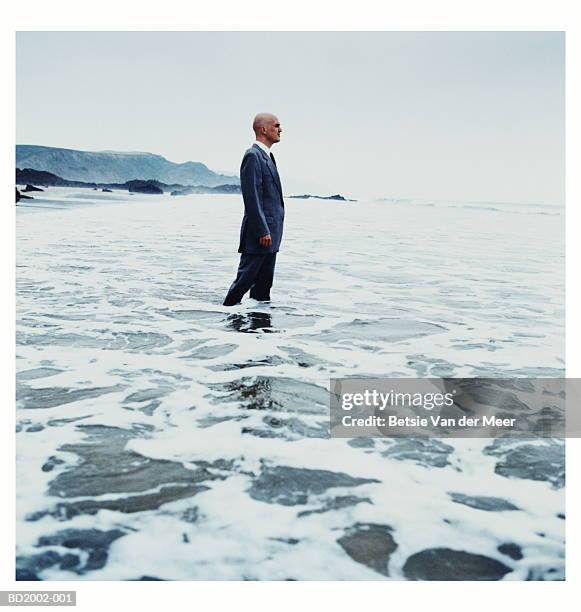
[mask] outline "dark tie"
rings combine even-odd
[[[270,157],[276,168],[276,163],[275,158],[272,152],[270,152]]]

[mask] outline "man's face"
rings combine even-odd
[[[282,129],[278,118],[274,117],[264,129],[266,138],[272,143],[270,144],[276,143],[280,141],[280,136]]]

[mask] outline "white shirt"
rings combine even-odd
[[[265,144],[260,141],[257,140],[253,143],[257,145],[270,157],[270,150]]]

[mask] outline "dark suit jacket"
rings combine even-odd
[[[241,188],[245,208],[240,234],[239,253],[261,254],[274,253],[279,250],[283,232],[284,212],[284,204],[280,179],[277,169],[270,157],[258,145],[254,145],[245,152],[242,162],[240,174]],[[259,238],[268,234],[272,235],[272,243],[270,247],[264,247],[260,245]]]

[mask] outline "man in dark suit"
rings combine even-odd
[[[284,205],[281,182],[274,157],[270,150],[273,144],[279,142],[282,130],[278,117],[267,113],[261,113],[254,118],[253,127],[257,140],[245,153],[242,161],[240,174],[241,188],[244,204],[244,214],[240,234],[240,242],[238,250],[241,255],[236,278],[230,287],[223,304],[229,306],[239,303],[246,292],[250,289],[250,297],[259,301],[269,301],[277,253],[282,239],[284,216]]]

